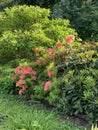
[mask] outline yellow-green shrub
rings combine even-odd
[[[47,48],[45,47],[48,47],[53,46],[56,42],[61,41],[63,41],[68,35],[73,34],[77,37],[77,33],[72,29],[70,27],[69,21],[67,20],[59,19],[51,20],[48,18],[50,11],[47,9],[43,9],[39,7],[30,6],[23,5],[25,6],[18,6],[10,8],[6,8],[5,11],[0,13],[0,35],[1,33],[0,40],[0,63],[5,63],[11,60],[15,59],[19,59],[26,58],[30,60],[33,58],[33,50],[35,46],[39,47],[39,46]]]

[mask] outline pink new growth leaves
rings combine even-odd
[[[19,95],[22,95],[24,91],[28,88],[28,86],[25,80],[26,77],[29,76],[34,80],[38,79],[37,78],[36,73],[37,72],[33,70],[32,67],[28,66],[24,67],[19,66],[17,67],[16,67],[14,71],[15,75],[13,76],[17,77],[17,75],[19,80],[16,82],[16,87],[20,87],[23,88],[19,90]],[[16,78],[12,79],[15,80],[15,79]]]
[[[15,74],[12,78],[14,79],[12,80],[16,80],[17,75],[18,77],[18,81],[16,83],[16,87],[21,87],[21,89],[19,91],[19,95],[22,95],[27,88],[29,87],[27,81],[26,83],[26,79],[29,75],[29,78],[32,78],[32,83],[35,79],[37,84],[38,82],[42,83],[41,86],[43,86],[43,90],[46,91],[48,91],[49,87],[52,86],[52,79],[56,77],[55,68],[51,69],[51,67],[49,67],[49,66],[51,62],[58,64],[61,59],[61,58],[66,57],[65,53],[62,53],[66,51],[67,53],[68,47],[65,47],[69,45],[68,44],[72,43],[73,40],[75,40],[75,36],[74,35],[70,35],[70,36],[66,38],[64,42],[66,43],[62,43],[58,42],[52,49],[52,47],[45,49],[45,47],[43,52],[42,50],[41,52],[40,47],[35,47],[33,50],[33,51],[35,54],[34,61],[35,59],[34,63],[35,65],[33,66],[38,68],[36,68],[36,72],[31,66],[20,67],[22,66],[17,66],[14,71],[14,75]],[[44,78],[48,76],[48,78],[44,79],[44,80],[43,82],[43,77],[40,76],[41,73],[43,73],[45,71],[46,72],[47,72],[45,76],[44,77]],[[41,67],[45,68],[43,72],[41,72]],[[40,77],[40,79],[38,78],[36,77]],[[37,74],[38,71],[38,76]],[[60,58],[59,56],[60,54]],[[39,68],[40,70],[38,70]]]

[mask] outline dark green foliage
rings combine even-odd
[[[15,5],[16,5],[16,1],[15,3],[14,0],[0,0],[0,11],[5,10],[3,9],[7,7],[11,7]]]
[[[39,0],[41,1],[37,0],[16,0],[19,4],[23,4],[32,5],[37,5],[41,7],[48,8],[54,5],[58,0]]]
[[[57,106],[59,111],[65,113],[73,115],[82,113],[83,114],[87,114],[88,116],[92,121],[97,122],[98,118],[98,50],[93,48],[93,46],[83,45],[82,45],[81,49],[79,49],[75,52],[70,61],[69,60],[67,67],[65,64],[65,70],[62,71],[61,75],[63,75],[62,79],[61,77],[61,92]],[[98,46],[97,44],[96,49]]]
[[[80,15],[79,19],[78,17],[77,20],[72,23],[74,24],[76,29],[82,39],[83,37],[84,41],[85,39],[88,40],[94,41],[98,41],[98,4],[94,5],[89,5],[85,7],[80,9],[78,13],[78,15]],[[76,26],[75,24],[76,22]]]
[[[63,98],[60,98],[59,103],[59,110],[62,111],[63,111],[68,114],[78,114],[82,113],[86,114],[92,119],[97,120],[98,114],[97,116],[97,112],[98,108],[97,109],[98,101],[98,81],[97,83],[98,77],[97,79],[98,74],[98,70],[94,69],[84,70],[86,69],[82,70],[69,71],[67,76],[70,76],[67,78],[63,79],[64,81],[62,85],[62,89],[61,94]],[[93,74],[94,71],[97,71],[96,76],[95,74],[95,78]]]
[[[65,1],[60,2],[54,6],[53,15],[53,17],[58,17],[68,19],[70,20],[72,27],[76,29],[80,37],[84,40],[98,41],[98,2],[96,1],[94,2],[86,0],[79,1],[75,0],[71,0],[69,1],[63,0]]]
[[[10,7],[20,5],[25,5],[23,4],[27,5],[31,5],[38,6],[46,8],[52,8],[54,5],[55,4],[60,0],[39,0],[41,1],[37,0],[0,0],[0,11],[3,11],[6,7]]]

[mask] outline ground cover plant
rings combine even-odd
[[[57,116],[54,112],[50,112],[46,110],[45,109],[45,108],[40,106],[40,108],[38,105],[34,105],[28,106],[22,101],[18,98],[18,100],[15,99],[15,97],[10,95],[10,96],[2,94],[0,94],[0,104],[2,104],[2,106],[0,106],[0,130],[46,130],[44,129],[51,130],[83,130],[86,128],[80,127],[79,127],[76,125],[66,121],[66,122],[59,120]]]

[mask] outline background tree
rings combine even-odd
[[[53,6],[57,1],[61,1],[59,0],[39,0],[41,1],[37,0],[16,0],[19,4],[23,4],[32,5],[37,5],[41,7],[49,8]]]
[[[13,1],[15,0],[0,0],[0,10],[1,12],[4,8],[13,6],[13,4],[14,6],[16,2]]]
[[[54,5],[55,4],[59,1],[61,0],[39,0],[41,1],[37,0],[0,0],[0,11],[1,11],[5,8],[7,7],[11,7],[15,5],[24,5],[22,4],[31,5],[37,5],[41,7],[48,8],[52,8]]]
[[[80,0],[82,1],[74,0],[68,0],[70,1],[64,0],[62,0],[56,4],[55,5],[53,9],[53,12],[52,17],[57,18],[62,18],[69,19],[71,23],[72,27],[76,29],[82,39],[87,40],[93,40],[98,41],[98,1],[96,0]]]

